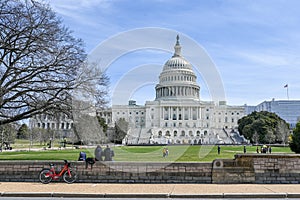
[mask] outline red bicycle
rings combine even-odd
[[[67,160],[64,160],[64,167],[62,168],[60,172],[56,173],[55,167],[54,164],[50,163],[50,170],[49,168],[45,168],[40,171],[39,175],[39,179],[41,183],[47,184],[51,182],[52,180],[56,180],[62,177],[65,182],[68,183],[72,183],[76,181],[77,180],[77,176],[76,172],[71,169],[70,164]]]

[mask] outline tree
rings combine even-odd
[[[263,144],[270,143],[283,143],[287,142],[289,133],[289,127],[287,123],[277,115],[275,113],[271,113],[266,111],[261,111],[263,112],[254,112],[247,116],[245,116],[239,120],[238,121],[238,129],[241,135],[243,135],[253,143],[265,143]]]
[[[296,153],[300,153],[300,123],[299,121],[296,125],[296,126],[293,130],[293,134],[292,134],[290,143],[289,145],[291,150]]]
[[[99,116],[97,116],[98,121],[101,127],[103,128],[103,132],[107,132],[108,126],[105,121],[105,119],[104,119]]]
[[[4,143],[8,145],[14,142],[14,141],[16,137],[16,127],[12,124],[6,124],[4,125],[0,125],[0,138],[1,140],[0,147],[3,146]]]
[[[280,142],[281,140],[283,144],[286,144],[288,142],[290,134],[290,130],[288,125],[287,127],[286,125],[287,124],[282,121],[279,121],[278,126],[276,128],[276,133],[277,133],[276,137],[276,141]]]
[[[29,137],[29,130],[27,125],[26,124],[22,124],[17,133],[17,139],[28,139]]]
[[[102,141],[106,143],[107,139],[103,132],[103,128],[100,125],[96,116],[92,116],[87,114],[81,113],[77,113],[77,114],[74,118],[74,132],[75,134],[82,144],[87,144],[85,145],[94,144],[98,144],[102,142]]]
[[[50,114],[63,112],[70,115],[72,108],[72,96],[76,95],[84,90],[90,94],[95,98],[96,104],[102,104],[105,102],[106,86],[108,83],[108,79],[104,73],[87,63],[82,40],[74,38],[69,31],[48,5],[41,3],[36,0],[2,0],[0,3],[0,125],[26,119],[41,113]],[[75,95],[74,90],[78,90]]]
[[[31,129],[30,134],[31,139],[32,137],[32,141],[36,141],[40,142],[40,145],[46,145],[46,144],[51,136],[48,133],[47,129],[40,128],[34,127],[36,128]]]
[[[115,132],[113,138],[112,138],[114,143],[116,143],[121,144],[129,129],[129,124],[124,118],[120,118],[116,123],[115,121]]]

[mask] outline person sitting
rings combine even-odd
[[[86,159],[86,153],[84,152],[80,152],[79,155],[78,161],[85,161]]]
[[[96,162],[97,161],[103,161],[102,156],[102,152],[103,154],[102,149],[100,145],[98,145],[95,150],[94,153]]]
[[[114,157],[114,151],[110,149],[109,145],[107,145],[106,149],[104,151],[104,161],[112,161],[112,157]]]

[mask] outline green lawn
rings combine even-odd
[[[235,154],[239,153],[243,153],[243,146],[221,146],[221,152],[218,156],[217,150],[217,146],[197,146],[180,145],[176,146],[123,146],[113,147],[115,154],[114,161],[125,161],[148,162],[172,162],[176,161],[178,162],[182,161],[187,162],[210,162],[217,158],[228,159],[233,159]],[[93,153],[94,149],[92,148],[90,149],[79,149],[57,150],[52,150],[30,151],[25,150],[17,152],[8,151],[4,151],[0,153],[0,160],[64,160],[64,159],[76,161],[78,158],[80,150],[86,152],[88,157],[93,157]],[[273,153],[292,153],[289,147],[273,147],[272,150]],[[256,153],[256,146],[247,146],[247,153]],[[169,151],[169,156],[165,158],[162,157],[162,152],[164,147],[167,147]]]

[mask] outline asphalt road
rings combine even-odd
[[[0,197],[1,200],[62,200],[62,198],[50,197],[52,198],[47,198],[35,197],[37,198],[29,197]],[[104,198],[102,199],[109,200],[166,200],[166,198]],[[247,200],[281,200],[284,198],[278,199],[280,198],[269,198],[265,199],[257,198],[247,198]],[[168,200],[186,200],[195,199],[197,198],[168,198]],[[89,198],[87,198],[63,198],[63,200],[85,200]],[[219,199],[222,200],[231,200],[233,199],[221,198]],[[299,198],[292,198],[292,200],[300,200]],[[213,200],[211,199],[213,198],[206,199],[202,199],[201,197],[201,200]],[[89,199],[94,199],[92,198],[91,198]],[[212,199],[216,199],[217,198],[215,198]],[[288,199],[286,198],[285,198],[283,199]]]

